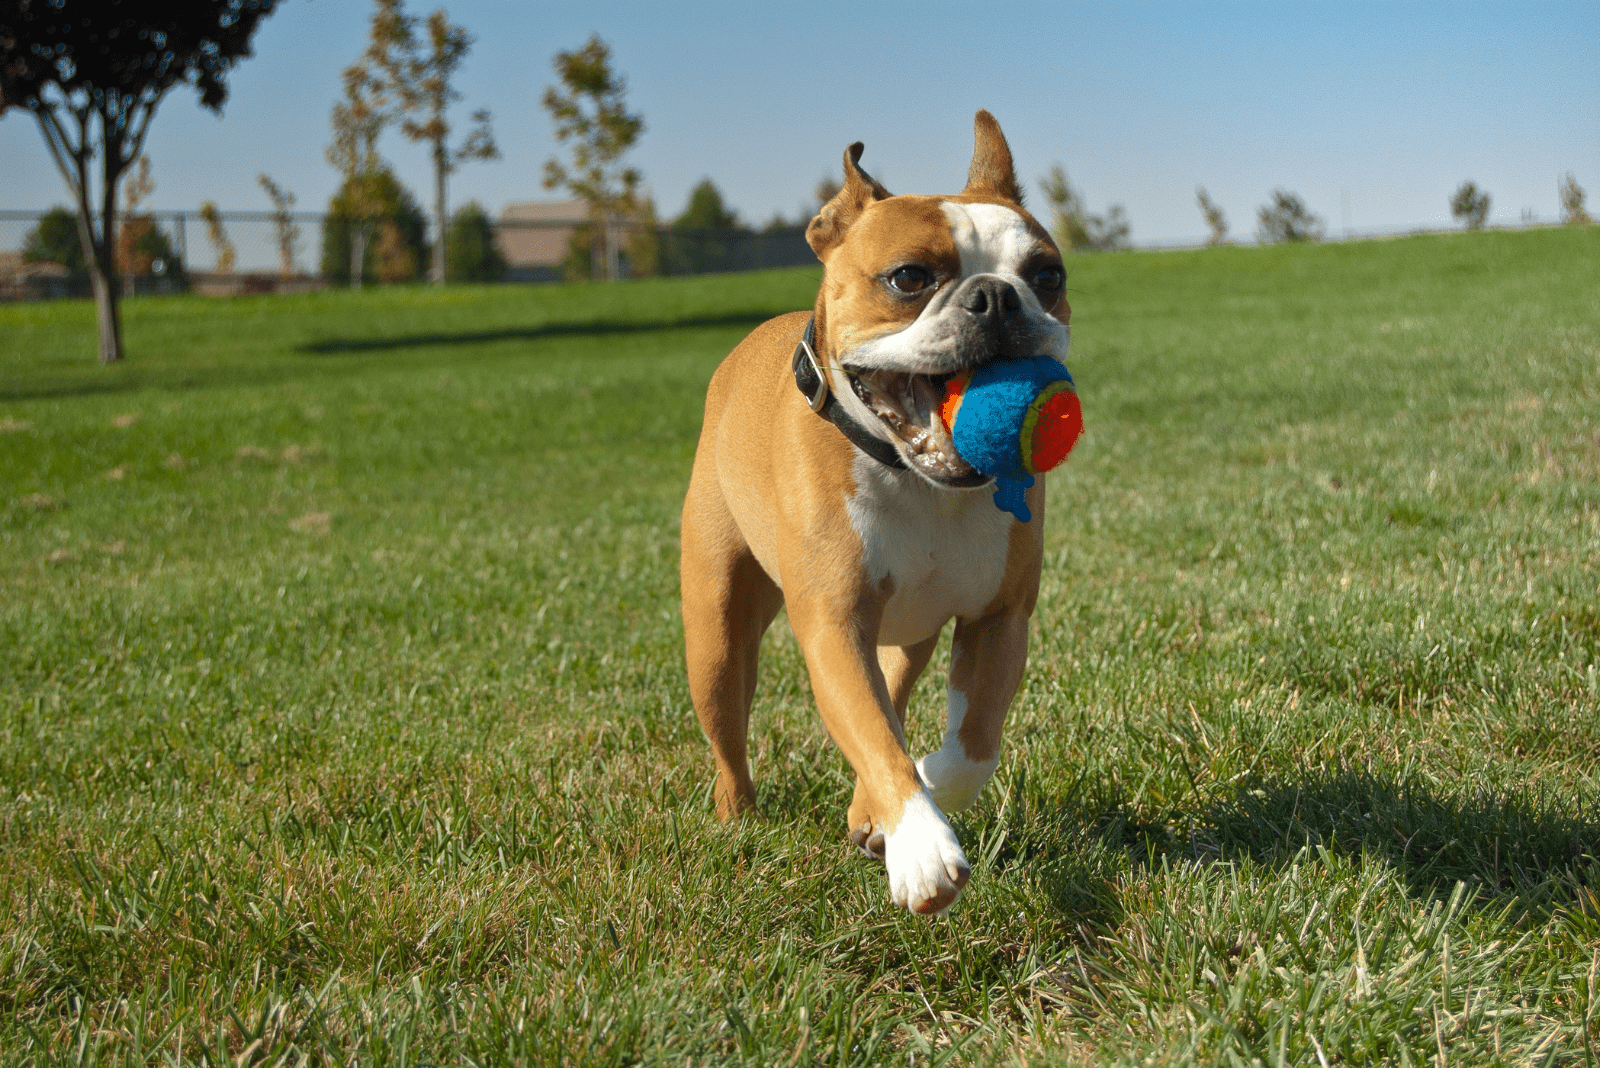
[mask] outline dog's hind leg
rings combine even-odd
[[[915,684],[936,650],[941,634],[939,630],[931,636],[918,644],[907,646],[883,646],[878,648],[878,657],[894,708],[902,726],[902,735],[906,719],[909,699]]]
[[[683,524],[681,569],[682,601],[689,686],[699,722],[710,743],[717,768],[714,795],[719,818],[729,818],[755,806],[755,790],[749,767],[747,737],[750,707],[755,692],[760,641],[783,602],[781,591],[762,569],[735,527],[716,489],[693,485],[685,509],[698,508],[700,522]]]

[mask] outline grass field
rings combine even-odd
[[[1086,437],[1052,481],[1046,567],[1031,660],[999,772],[977,806],[953,820],[975,866],[972,884],[947,921],[926,922],[889,906],[882,868],[845,846],[848,770],[817,724],[797,648],[781,620],[768,638],[752,739],[764,818],[724,827],[711,818],[709,756],[687,700],[676,599],[676,526],[707,380],[718,359],[759,319],[812,302],[815,270],[584,287],[407,289],[264,298],[129,300],[125,366],[96,367],[87,303],[0,307],[0,1062],[99,1064],[1279,1064],[1593,1063],[1600,1013],[1600,228],[1074,258],[1069,281]],[[942,726],[942,657],[911,703],[915,747],[926,751]]]

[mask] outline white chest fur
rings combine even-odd
[[[964,491],[939,488],[908,472],[893,471],[861,454],[855,460],[856,493],[846,501],[850,524],[862,541],[865,567],[874,584],[890,578],[893,592],[884,612],[878,645],[910,645],[932,635],[950,619],[980,617],[997,597],[1003,581],[1013,517],[994,506],[992,487]]]

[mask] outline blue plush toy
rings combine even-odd
[[[940,414],[959,455],[975,469],[996,479],[995,505],[1026,523],[1032,518],[1024,495],[1034,481],[1034,475],[1051,470],[1065,460],[1082,430],[1081,406],[1070,375],[1061,363],[1045,355],[1028,359],[995,361],[949,380]]]

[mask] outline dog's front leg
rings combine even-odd
[[[1004,721],[1023,674],[1027,655],[1029,614],[1027,605],[1015,605],[980,619],[958,622],[953,637],[948,695],[949,706],[947,725],[941,748],[918,761],[918,769],[935,803],[945,812],[961,811],[974,801],[998,765]]]
[[[953,903],[970,876],[970,867],[951,827],[927,793],[905,748],[901,725],[881,670],[874,640],[878,613],[857,605],[854,611],[810,611],[791,602],[789,620],[806,655],[814,696],[825,725],[858,776],[858,787],[848,815],[852,840],[863,845],[880,840],[893,902],[921,914],[941,913]]]

